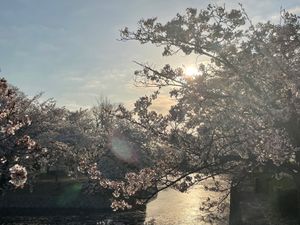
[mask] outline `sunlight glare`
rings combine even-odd
[[[196,67],[192,66],[189,66],[185,68],[185,74],[188,76],[194,77],[195,76],[198,74],[198,69]]]

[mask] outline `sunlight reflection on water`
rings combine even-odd
[[[146,221],[153,221],[158,225],[188,225],[211,224],[201,220],[204,213],[199,209],[202,204],[208,197],[212,199],[216,199],[220,197],[220,193],[208,191],[205,191],[202,185],[197,185],[192,188],[186,193],[182,193],[178,191],[172,189],[168,189],[159,193],[156,199],[151,202],[147,205],[146,216]],[[225,216],[225,221],[227,220],[228,215]],[[223,221],[222,224],[226,224],[227,223]]]

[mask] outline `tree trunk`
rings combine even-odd
[[[230,195],[230,210],[229,221],[229,225],[242,225],[241,215],[240,204],[240,198],[238,190],[236,186],[231,186]]]

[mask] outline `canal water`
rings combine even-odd
[[[199,209],[207,198],[216,199],[221,196],[219,193],[205,190],[202,185],[197,185],[192,188],[186,193],[181,193],[172,189],[167,189],[159,193],[156,199],[147,204],[146,212],[121,212],[115,213],[103,212],[95,214],[70,215],[62,215],[42,217],[28,216],[22,216],[0,217],[0,225],[61,225],[121,225],[144,225],[142,224],[151,225],[196,225],[219,224],[228,224],[228,211],[224,215],[224,221],[211,223],[203,221],[204,212]]]
[[[152,221],[156,224],[163,225],[195,225],[220,224],[224,225],[228,224],[229,208],[228,198],[226,202],[227,206],[223,214],[218,216],[222,217],[220,221],[216,221],[212,223],[205,221],[207,213],[199,209],[205,201],[209,198],[212,200],[217,200],[221,197],[221,193],[210,191],[205,191],[202,185],[197,185],[192,188],[186,193],[182,193],[172,189],[167,190],[159,193],[157,199],[151,202],[147,205],[146,216],[146,222]]]

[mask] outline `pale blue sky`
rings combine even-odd
[[[137,89],[133,87],[133,71],[139,67],[131,61],[149,62],[159,66],[163,63],[169,63],[179,65],[195,64],[195,58],[189,57],[163,58],[159,49],[149,45],[140,45],[135,42],[124,42],[116,41],[119,37],[119,29],[127,26],[134,29],[139,19],[157,16],[162,21],[166,21],[174,17],[177,12],[184,12],[185,8],[190,7],[201,8],[206,7],[208,3],[224,4],[224,1],[188,0],[113,0],[107,1],[91,0],[0,0],[0,65],[3,76],[27,94],[31,96],[41,91],[45,92],[44,98],[54,97],[60,105],[65,105],[71,109],[93,105],[96,101],[97,96],[106,96],[114,102],[132,102],[139,96],[146,92],[144,89]],[[238,7],[238,2],[242,3],[251,17],[256,21],[278,18],[280,7],[291,9],[295,12],[300,14],[300,2],[296,0],[285,1],[281,0],[249,0],[247,1],[225,1],[227,7]]]

